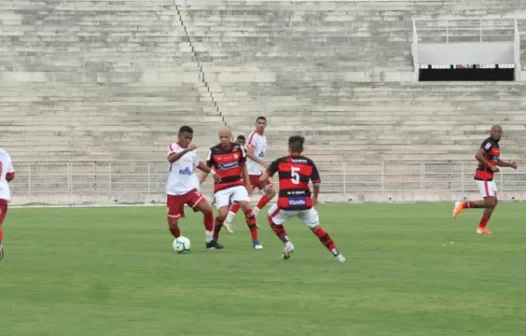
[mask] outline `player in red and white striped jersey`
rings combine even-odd
[[[499,171],[498,167],[510,167],[514,169],[518,168],[517,162],[508,162],[500,160],[500,149],[499,144],[503,131],[501,125],[493,125],[490,132],[490,137],[483,141],[476,154],[475,157],[479,163],[474,177],[483,200],[479,201],[473,201],[455,202],[455,206],[453,212],[454,219],[464,210],[470,208],[484,208],[484,212],[476,232],[480,234],[491,234],[492,232],[487,228],[487,224],[498,202],[497,195],[497,188],[494,179],[494,174]]]
[[[256,216],[258,215],[259,211],[269,203],[276,193],[270,180],[270,179],[260,182],[260,177],[262,173],[262,168],[266,169],[268,167],[268,163],[264,161],[267,144],[265,132],[267,125],[266,117],[260,116],[256,120],[256,129],[249,134],[247,149],[247,167],[249,175],[249,195],[252,195],[253,190],[256,189],[264,190],[265,194],[261,197],[253,211]],[[230,226],[235,215],[235,213],[239,210],[239,206],[233,205],[225,221],[226,225]]]
[[[13,180],[15,176],[15,172],[10,155],[4,150],[5,149],[0,148],[0,260],[2,260],[4,255],[3,245],[2,247],[3,235],[2,226],[6,216],[8,209],[8,202],[10,201],[11,197],[9,182]]]
[[[308,226],[326,248],[331,252],[338,262],[345,262],[345,259],[336,246],[329,234],[320,226],[318,213],[314,207],[317,203],[321,180],[318,170],[314,162],[310,158],[302,156],[304,141],[306,140],[301,136],[293,136],[289,138],[289,155],[278,159],[271,163],[265,173],[259,179],[263,182],[268,178],[278,172],[279,180],[279,191],[277,203],[272,206],[268,213],[268,220],[271,227],[280,240],[285,244],[283,255],[283,259],[288,259],[294,250],[294,247],[288,237],[283,225],[290,218],[297,217],[301,219],[304,224]],[[314,191],[311,193],[309,186],[309,181],[312,181]]]

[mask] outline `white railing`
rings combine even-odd
[[[65,162],[17,163],[16,168],[16,179],[11,183],[14,196],[99,196],[118,197],[122,195],[141,196],[163,196],[168,170],[167,162],[140,162],[118,161],[116,162]],[[320,163],[320,172],[322,179],[322,193],[333,194],[366,193],[442,192],[468,193],[476,191],[473,175],[475,168],[474,162],[380,162],[366,166],[362,164],[344,162]],[[500,192],[516,193],[526,193],[526,172],[505,169],[495,177]],[[211,192],[211,182],[207,181],[203,187],[204,192]]]
[[[520,34],[518,26],[517,20],[515,20],[514,25],[514,49],[515,71],[515,81],[520,81],[520,75],[522,70],[521,63],[521,55]]]
[[[418,77],[419,68],[420,60],[419,62],[418,43],[418,34],[416,26],[416,22],[414,18],[413,20],[413,24],[412,31],[413,35],[412,48],[411,46],[413,59],[414,68],[414,72]]]
[[[515,20],[503,19],[467,19],[445,20],[438,19],[430,20],[414,20],[414,26],[418,33],[418,42],[433,43],[479,42],[509,42],[514,41],[515,35]]]

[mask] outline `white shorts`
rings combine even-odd
[[[286,222],[289,218],[297,217],[301,219],[305,225],[306,225],[310,228],[313,228],[319,225],[319,216],[317,211],[313,208],[305,210],[285,210],[279,209],[275,203],[268,211],[268,215],[272,220],[276,224],[280,225]]]
[[[497,189],[495,181],[483,181],[477,180],[475,181],[479,190],[480,194],[483,198],[491,196],[493,196],[493,197],[497,195]]]
[[[244,186],[236,186],[220,190],[214,193],[214,197],[215,205],[217,209],[228,206],[233,202],[250,201],[247,190]]]

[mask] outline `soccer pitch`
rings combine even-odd
[[[0,264],[0,334],[17,336],[30,335],[149,335],[292,336],[315,335],[404,335],[478,335],[524,335],[526,331],[526,203],[500,203],[489,226],[496,233],[490,237],[475,234],[481,210],[466,210],[454,222],[451,218],[452,203],[444,204],[404,204],[324,205],[319,207],[322,223],[348,261],[340,265],[309,230],[296,220],[286,223],[286,229],[297,250],[289,261],[280,260],[282,245],[271,230],[262,211],[259,221],[263,251],[252,251],[250,236],[240,213],[236,216],[234,235],[223,231],[220,240],[226,247],[223,251],[207,251],[204,247],[204,231],[200,214],[187,213],[188,218],[182,222],[182,234],[192,240],[192,254],[178,256],[171,248],[172,238],[167,227],[164,207],[10,209],[4,226],[6,257]]]

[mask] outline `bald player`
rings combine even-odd
[[[213,239],[217,242],[231,203],[238,203],[240,207],[244,212],[247,225],[251,233],[253,249],[262,250],[263,248],[258,239],[258,232],[256,222],[256,218],[251,208],[247,189],[245,185],[249,183],[248,173],[246,165],[246,153],[243,147],[238,143],[231,142],[232,137],[231,130],[225,127],[220,129],[219,134],[220,144],[210,148],[206,164],[222,179],[214,183],[214,202],[218,212],[215,222]],[[200,184],[204,181],[208,174],[204,173],[200,176]]]
[[[503,128],[499,125],[494,125],[491,129],[489,137],[483,141],[475,156],[478,162],[478,166],[475,173],[475,180],[483,200],[477,201],[473,201],[455,202],[455,206],[453,212],[453,217],[456,218],[464,209],[480,208],[484,209],[482,218],[477,229],[477,233],[482,234],[491,234],[492,232],[486,227],[494,210],[498,203],[497,194],[497,188],[494,179],[494,174],[499,171],[499,167],[510,167],[514,169],[518,168],[517,162],[508,162],[500,160],[500,153],[499,142],[503,133]]]

